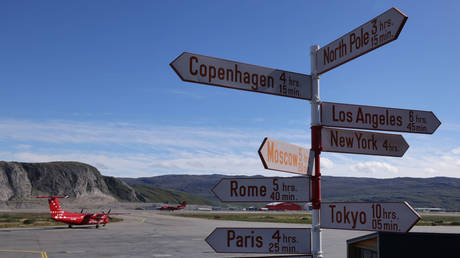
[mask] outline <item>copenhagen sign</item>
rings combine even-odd
[[[322,125],[329,126],[362,129],[379,130],[392,131],[413,133],[432,134],[439,127],[441,123],[431,111],[426,111],[402,109],[391,108],[370,106],[323,102],[321,105],[321,113]]]
[[[346,130],[323,127],[321,131],[321,135],[323,151],[330,152],[361,154],[385,156],[402,157],[409,147],[407,143],[401,135],[370,132],[366,131]]]
[[[310,177],[264,177],[262,178],[225,178],[220,180],[212,189],[212,191],[220,201],[225,202],[273,202],[278,201],[301,202],[311,202]]]
[[[368,202],[339,202],[335,203],[323,202],[321,205],[321,227],[324,228],[336,229],[357,230],[379,231],[392,232],[407,232],[419,221],[420,217],[407,202],[397,202],[393,203],[389,202]]]
[[[270,138],[264,138],[264,139],[258,151],[260,157],[265,169],[276,170],[291,173],[302,174],[306,174],[311,175],[312,168],[314,159],[314,155],[312,155],[310,150],[299,146]]]
[[[260,253],[283,254],[311,254],[311,233],[309,228],[216,228],[205,240],[215,251],[217,253]]]
[[[269,68],[253,65],[222,59],[195,54],[184,52],[171,63],[170,65],[180,78],[185,81],[237,89],[276,95],[302,99],[311,100],[311,76],[307,75]]]
[[[321,74],[362,55],[371,51],[392,41],[397,39],[407,19],[407,16],[396,8],[391,8],[385,12],[334,41],[320,49],[317,53],[316,57],[317,63],[317,73]]]

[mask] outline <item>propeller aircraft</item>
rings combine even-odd
[[[96,225],[96,228],[99,228],[99,225],[105,226],[109,221],[109,215],[120,214],[125,214],[123,213],[111,213],[111,208],[108,212],[96,213],[91,213],[83,212],[83,208],[80,213],[76,213],[65,211],[62,209],[58,200],[60,198],[68,198],[68,196],[39,196],[35,198],[47,198],[50,210],[51,218],[56,221],[62,222],[67,224],[70,229],[73,225]]]

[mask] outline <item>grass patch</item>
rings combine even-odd
[[[110,223],[114,223],[123,221],[123,219],[122,218],[114,217],[110,217],[109,215],[109,221]]]
[[[170,215],[178,216],[196,218],[210,219],[229,220],[237,221],[260,222],[288,223],[311,224],[311,214],[306,214],[298,213],[300,214],[284,213],[275,214],[255,213],[200,213],[178,213],[176,214],[172,214]]]
[[[282,212],[278,214],[276,213],[265,214],[267,213],[182,213],[172,214],[170,215],[178,216],[195,218],[210,219],[229,220],[238,221],[261,222],[286,223],[312,224],[311,214],[299,213],[282,213]],[[415,226],[460,226],[460,216],[438,216],[424,215],[420,221]]]
[[[52,220],[49,213],[19,213],[14,212],[10,213],[0,213],[0,228],[8,228],[25,227],[42,226],[63,225],[60,223],[56,222]]]
[[[420,221],[415,225],[420,226],[459,226],[460,224],[460,216],[440,216],[424,215]]]

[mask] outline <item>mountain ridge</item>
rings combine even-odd
[[[79,200],[92,200],[134,202],[179,202],[185,200],[204,205],[214,205],[220,203],[211,190],[222,178],[236,177],[261,177],[257,176],[211,174],[207,175],[196,175],[178,174],[136,178],[120,178],[102,175],[95,167],[79,162],[56,162],[34,163],[10,162],[0,161],[0,202],[32,200],[39,195],[68,195],[72,198]],[[430,207],[441,208],[452,211],[460,211],[460,178],[441,177],[421,178],[402,177],[381,179],[375,178],[322,176],[322,201],[356,201],[371,202],[406,201],[414,207]]]
[[[373,202],[406,201],[414,207],[435,207],[453,211],[460,211],[460,178],[440,177],[423,178],[401,177],[380,179],[374,178],[322,176],[322,201],[345,201],[349,202],[356,201]],[[119,178],[129,184],[140,184],[156,186],[183,191],[190,193],[199,195],[207,199],[218,201],[211,191],[212,187],[222,178],[235,177],[249,177],[240,175],[236,176],[227,176],[219,174],[203,175],[185,175],[175,174],[150,177],[132,178]]]

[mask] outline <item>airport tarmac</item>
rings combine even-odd
[[[69,228],[65,225],[57,227],[48,227],[21,229],[0,229],[0,257],[40,257],[44,258],[91,257],[246,257],[265,256],[261,254],[218,254],[203,240],[217,227],[274,227],[295,228],[302,227],[309,228],[311,225],[242,222],[198,219],[169,216],[167,212],[151,211],[132,211],[127,215],[123,215],[124,222],[112,223],[98,229],[93,226],[84,226]],[[323,249],[325,258],[346,257],[346,240],[352,238],[370,233],[365,231],[331,230],[323,230]],[[416,227],[411,231],[424,232],[460,233],[460,227]]]

